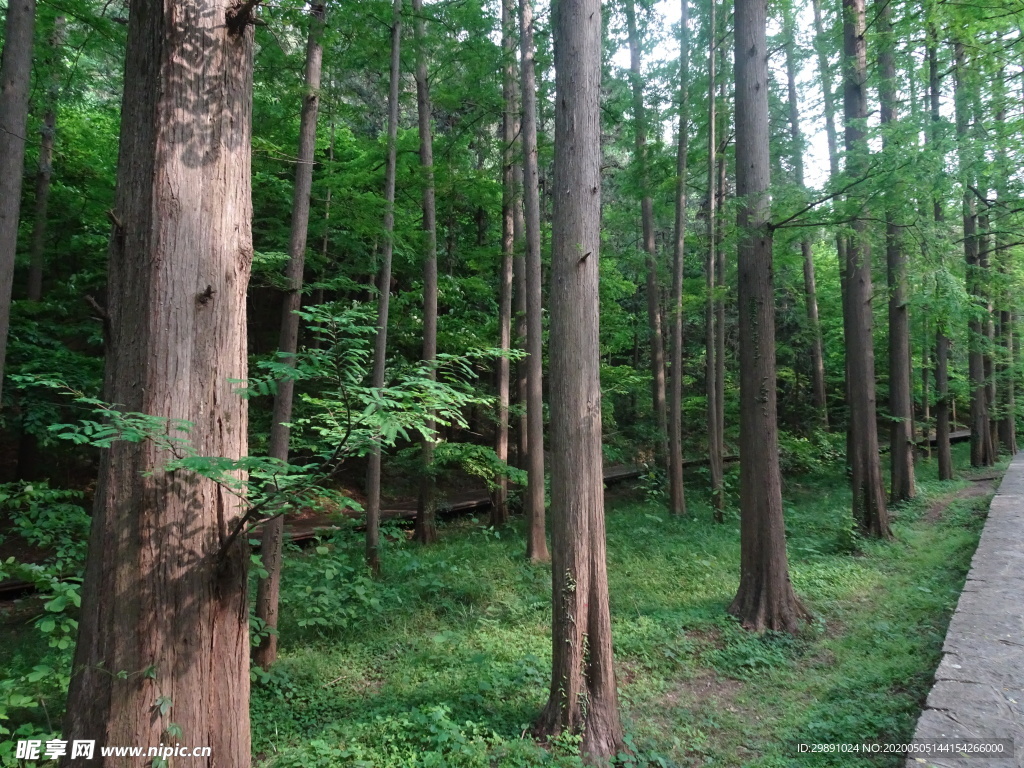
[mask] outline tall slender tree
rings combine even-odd
[[[641,42],[637,24],[634,0],[626,0],[624,7],[627,21],[628,42],[630,53],[630,80],[632,88],[636,162],[639,168],[641,195],[641,215],[642,237],[646,263],[646,291],[648,328],[651,350],[652,394],[658,432],[656,443],[657,464],[665,468],[668,455],[668,440],[664,338],[661,314],[661,295],[650,176],[647,137],[647,122],[641,64]]]
[[[936,321],[935,368],[935,382],[936,400],[935,411],[936,451],[939,480],[949,480],[953,477],[952,462],[948,366],[950,346],[950,339],[948,335],[948,320],[941,317]],[[930,22],[927,29],[927,51],[929,82],[930,129],[927,135],[929,143],[934,151],[941,153],[941,75],[938,57],[937,30]],[[942,198],[936,193],[933,197],[933,220],[937,226],[945,220]]]
[[[502,117],[502,221],[499,299],[499,348],[505,353],[511,350],[515,235],[516,186],[515,181],[515,147],[521,121],[517,118],[515,38],[513,15],[513,0],[501,0],[501,15],[502,52],[503,56],[502,79],[503,112]],[[498,404],[498,421],[496,433],[495,451],[498,459],[507,463],[509,455],[510,359],[503,355],[497,362],[496,377]],[[490,524],[495,527],[503,526],[508,521],[508,479],[503,475],[498,480],[490,515]]]
[[[423,228],[425,235],[423,270],[424,279],[423,302],[423,362],[427,365],[430,379],[436,380],[435,366],[437,354],[438,282],[435,191],[433,160],[432,114],[426,58],[426,40],[422,0],[412,0],[416,46],[416,63],[417,107],[420,144],[420,159],[424,174],[423,208]],[[437,537],[435,517],[436,513],[435,486],[432,470],[435,439],[432,435],[421,440],[422,473],[414,535],[417,541],[431,544]],[[427,415],[426,427],[429,432],[434,428],[433,413]]]
[[[391,33],[391,53],[389,86],[385,183],[384,240],[378,278],[379,293],[373,369],[371,376],[371,386],[378,388],[384,387],[385,376],[393,247],[398,123],[401,56],[402,0],[394,0]],[[374,573],[380,571],[379,546],[379,528],[381,497],[381,471],[382,455],[380,443],[376,443],[370,453],[367,472],[366,543],[366,561]]]
[[[850,420],[848,429],[854,518],[867,535],[883,538],[891,537],[879,456],[877,428],[873,339],[871,257],[867,226],[862,214],[857,213],[851,225],[852,232],[846,246],[844,314],[850,407]],[[867,173],[868,150],[865,130],[867,115],[867,79],[864,0],[843,0],[844,88],[845,135],[847,174],[857,179]]]
[[[605,547],[598,295],[601,203],[600,95],[602,31],[600,0],[559,0],[554,9],[556,90],[554,186],[560,192],[554,197],[551,305],[552,539],[553,560],[552,675],[549,699],[536,728],[542,736],[581,732],[583,750],[594,762],[607,762],[623,745],[613,661]]]
[[[983,268],[981,262],[976,193],[976,155],[971,129],[971,97],[966,49],[962,42],[954,42],[954,97],[959,171],[962,194],[963,243],[966,265],[967,290],[972,299],[968,323],[968,353],[970,396],[971,466],[988,466],[994,463],[991,447],[990,425],[985,370],[985,328],[987,321],[987,300],[983,283]]]
[[[902,228],[897,225],[895,210],[904,193],[898,187],[889,189],[885,203],[889,338],[888,353],[889,375],[890,455],[891,469],[890,498],[895,504],[915,497],[913,410],[911,387],[911,370],[909,300],[907,288],[907,260],[902,241]],[[878,88],[883,136],[883,151],[891,156],[899,144],[890,134],[897,124],[897,90],[895,60],[895,45],[889,0],[874,0],[878,40]]]
[[[828,415],[826,401],[824,361],[817,294],[815,268],[811,237],[805,233],[800,242],[803,271],[805,308],[811,339],[812,394],[814,406],[821,426],[828,427]],[[793,146],[792,160],[796,184],[802,189],[806,188],[803,157],[804,141],[800,124],[799,103],[796,83],[797,73],[796,50],[796,25],[792,5],[786,5],[784,9],[784,30],[790,133]]]
[[[10,0],[7,5],[3,49],[0,58],[0,396],[4,377],[20,210],[29,91],[32,63],[36,0]]]
[[[104,398],[127,411],[192,424],[187,436],[196,455],[239,459],[247,455],[247,407],[232,383],[247,376],[246,294],[252,258],[251,207],[252,4],[228,7],[212,0],[191,0],[186,7],[163,0],[137,0],[128,23],[120,144],[107,287],[107,349]],[[249,681],[249,633],[246,567],[249,559],[245,536],[230,536],[242,519],[242,502],[229,488],[185,469],[164,471],[175,452],[160,440],[116,441],[102,453],[82,595],[82,609],[63,732],[64,738],[97,740],[100,744],[159,744],[173,723],[194,743],[210,746],[211,756],[191,760],[195,766],[250,766]],[[122,766],[126,758],[97,755],[93,760],[63,757],[64,766]]]
[[[281,321],[278,347],[282,363],[293,366],[298,347],[299,319],[297,312],[300,308],[305,264],[319,105],[323,50],[321,39],[324,27],[324,5],[311,5],[305,65],[305,85],[299,129],[299,142],[293,198],[288,263],[286,269],[287,288],[282,300]],[[261,555],[266,577],[259,580],[257,589],[256,616],[272,631],[261,636],[260,643],[253,651],[253,662],[267,670],[277,658],[277,627],[280,587],[284,518],[278,515],[264,524],[261,539]],[[288,462],[291,418],[294,394],[294,379],[285,376],[277,382],[267,455],[283,462]]]
[[[681,410],[683,366],[683,288],[687,193],[686,189],[689,129],[689,102],[688,97],[689,75],[689,0],[681,0],[680,39],[680,83],[675,196],[675,215],[671,307],[671,348],[669,401],[667,405],[669,433],[669,497],[671,514],[682,515],[686,513],[686,506],[683,479],[682,434],[682,414]]]
[[[772,272],[772,232],[769,225],[770,197],[768,74],[765,0],[735,0],[735,99],[737,194],[740,205],[737,222],[740,233],[738,256],[740,326],[747,331],[740,336],[740,452],[741,560],[740,587],[729,609],[748,629],[796,632],[805,613],[789,581],[783,514],[777,431],[774,286]]]
[[[537,128],[537,87],[535,71],[534,20],[531,0],[520,0],[520,34],[523,120],[521,130],[523,153],[523,191],[525,226],[525,291],[527,368],[526,373],[527,464],[528,482],[525,501],[527,518],[529,522],[527,537],[527,557],[534,562],[549,560],[545,528],[545,493],[543,415],[543,357],[541,231]]]
[[[720,390],[717,384],[718,367],[719,335],[716,290],[716,279],[718,232],[717,212],[719,197],[717,189],[718,180],[717,97],[716,90],[717,86],[718,26],[716,20],[716,0],[709,0],[708,30],[709,38],[708,68],[709,72],[708,101],[708,162],[707,175],[708,197],[707,203],[708,243],[708,255],[706,265],[706,286],[707,292],[705,334],[706,363],[705,368],[705,388],[707,403],[706,419],[708,436],[708,454],[712,493],[712,502],[715,508],[715,520],[723,521],[724,499],[724,461],[723,437],[720,431],[721,422],[719,418],[721,407],[719,400]]]

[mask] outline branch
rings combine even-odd
[[[244,3],[230,7],[226,14],[226,24],[230,34],[237,35],[242,33],[247,25],[256,23],[253,17],[254,12],[260,1],[261,0],[246,0]]]

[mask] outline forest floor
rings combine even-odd
[[[998,471],[966,472],[966,446],[957,446],[958,481],[937,483],[934,461],[918,463],[919,499],[894,510],[894,543],[863,541],[851,530],[848,483],[838,469],[821,468],[785,482],[785,508],[792,578],[797,591],[816,617],[800,637],[748,634],[724,613],[738,583],[738,521],[734,511],[723,526],[713,524],[705,496],[690,490],[688,517],[671,518],[658,495],[622,489],[609,495],[607,522],[613,628],[620,695],[633,765],[750,767],[902,765],[900,757],[798,753],[799,743],[906,742],[912,735],[980,532]],[[573,737],[540,748],[528,736],[531,723],[546,699],[550,672],[550,567],[525,564],[519,524],[496,532],[469,518],[445,523],[439,545],[423,549],[394,529],[383,552],[384,576],[372,582],[360,567],[361,539],[355,531],[337,531],[313,549],[290,552],[283,577],[282,658],[271,673],[258,676],[253,685],[252,720],[256,764],[280,766],[371,766],[375,768],[579,765]]]

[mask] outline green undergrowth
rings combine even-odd
[[[617,671],[630,752],[620,762],[635,765],[781,766],[900,765],[900,758],[856,755],[799,755],[798,743],[904,741],[910,736],[939,657],[942,640],[979,535],[989,495],[943,504],[970,483],[919,480],[919,500],[894,510],[893,543],[862,541],[849,524],[849,490],[838,470],[821,469],[786,482],[785,501],[791,570],[796,590],[815,617],[800,636],[749,634],[724,614],[738,584],[738,521],[733,511],[724,525],[714,525],[706,499],[691,491],[688,517],[672,518],[660,504],[641,493],[616,493],[607,514],[609,571]],[[317,548],[288,555],[283,576],[281,659],[271,673],[255,675],[252,702],[253,745],[258,764],[267,766],[490,767],[579,765],[578,740],[571,737],[540,747],[529,736],[530,725],[546,699],[550,673],[550,567],[525,564],[522,532],[517,523],[498,532],[467,518],[444,526],[440,544],[427,548],[408,543],[402,530],[388,531],[382,578],[372,581],[360,565],[361,541],[356,531],[340,533]],[[935,464],[919,464],[919,477],[935,476]]]

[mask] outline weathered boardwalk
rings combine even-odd
[[[994,498],[968,577],[946,636],[944,654],[935,676],[935,683],[917,725],[915,742],[954,741],[965,739],[1011,739],[1016,743],[1014,756],[984,759],[953,754],[907,755],[906,768],[930,766],[937,768],[1021,768],[1024,764],[1024,452],[1013,459]]]

